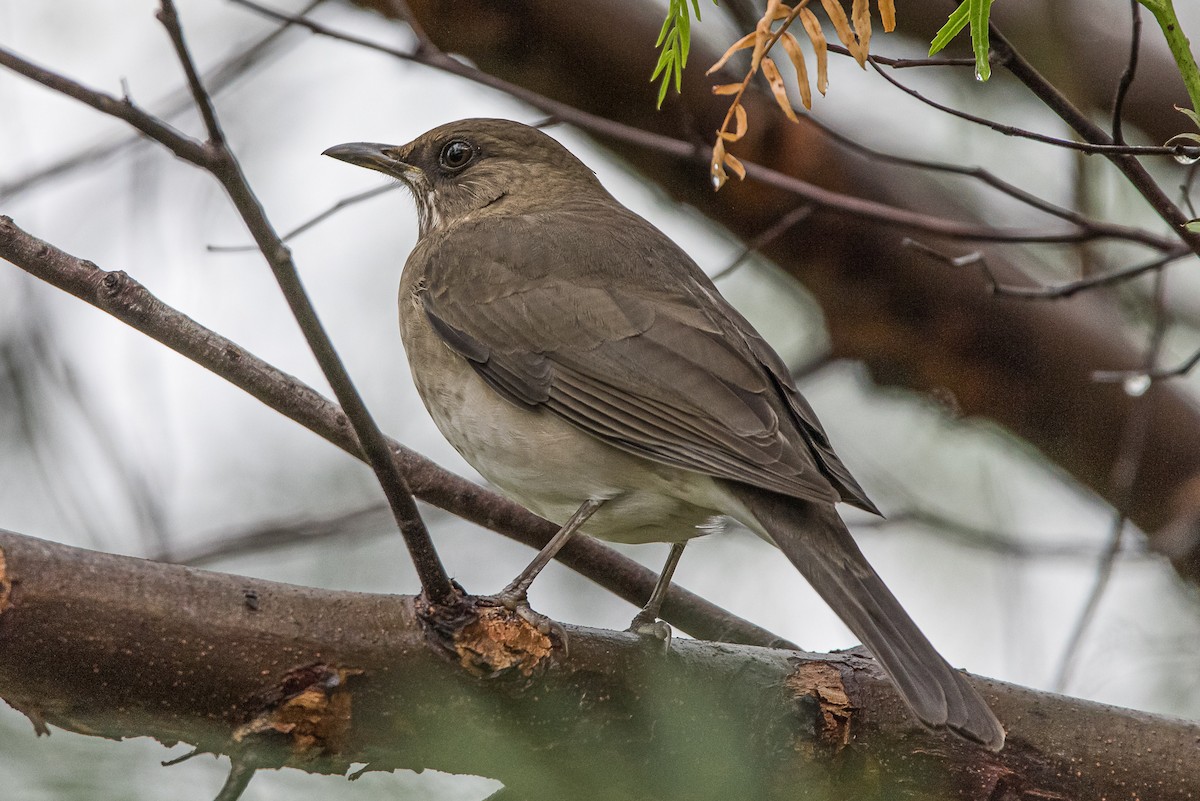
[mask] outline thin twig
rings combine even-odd
[[[1123,132],[1123,110],[1126,97],[1136,75],[1140,49],[1140,38],[1142,27],[1142,20],[1140,14],[1141,5],[1139,0],[1130,0],[1131,14],[1132,20],[1130,42],[1130,51],[1126,66],[1120,78],[1114,99],[1112,115],[1112,140],[1118,144],[1125,144]]]
[[[806,204],[796,208],[784,215],[776,222],[746,245],[730,263],[713,274],[710,279],[716,282],[727,277],[742,265],[751,256],[765,247],[811,215],[814,210],[813,204]]]
[[[879,55],[868,55],[878,64],[887,66],[897,69],[931,67],[976,67],[976,60],[972,57],[904,58],[890,57]],[[847,48],[842,45],[830,41],[827,45],[827,51],[854,58],[854,54]]]
[[[434,604],[449,604],[456,593],[421,518],[412,494],[391,455],[384,437],[371,416],[322,324],[301,282],[289,250],[276,233],[249,184],[236,157],[228,148],[210,98],[202,84],[187,46],[172,0],[160,0],[162,11],[159,17],[167,29],[206,127],[209,139],[203,147],[209,157],[203,163],[224,187],[273,271],[286,300],[325,376],[346,413],[349,420],[390,504],[427,598]]]
[[[72,173],[78,169],[105,161],[125,149],[145,141],[142,137],[135,134],[111,142],[87,146],[67,156],[0,186],[0,203],[36,187],[45,181]],[[204,84],[214,96],[233,84],[251,68],[262,64],[265,58],[277,53],[284,34],[295,27],[289,22],[284,22],[269,33],[247,46],[204,74]],[[165,107],[157,116],[169,120],[193,106],[190,94],[175,92],[157,104]],[[311,0],[300,13],[308,13],[327,0]]]
[[[1131,497],[1144,451],[1151,420],[1152,406],[1141,393],[1133,399],[1125,423],[1117,456],[1112,465],[1110,477],[1114,507],[1107,547],[1100,558],[1092,588],[1076,621],[1060,660],[1054,686],[1056,692],[1065,692],[1076,667],[1082,643],[1096,616],[1100,603],[1109,587],[1128,522],[1127,507]],[[1160,272],[1155,274],[1155,320],[1145,356],[1145,372],[1153,372],[1165,337],[1167,321],[1164,312],[1164,275]]]
[[[993,23],[990,27],[990,38],[1000,63],[1044,104],[1064,121],[1086,142],[1101,146],[1113,145],[1108,134],[1070,102],[1059,90],[1048,82],[1011,45]],[[1129,153],[1108,152],[1108,158],[1168,225],[1176,236],[1200,256],[1200,235],[1187,230],[1188,217],[1171,201],[1141,163]]]
[[[977,265],[988,282],[991,291],[994,295],[1032,300],[1052,300],[1068,298],[1080,292],[1102,286],[1109,286],[1136,278],[1148,273],[1160,271],[1172,262],[1191,255],[1191,251],[1181,246],[1146,262],[1108,272],[1050,286],[1027,287],[1001,283],[983,254],[974,252],[954,257],[915,239],[905,238],[901,246],[912,248],[956,268]]]
[[[207,133],[209,144],[214,149],[221,150],[226,148],[226,142],[222,129],[218,122],[210,96],[202,84],[201,79],[185,42],[182,29],[173,0],[160,0],[160,8],[155,17],[162,23],[170,38],[178,59],[186,75],[187,85],[191,91],[193,102],[200,113]]]
[[[177,129],[142,110],[129,99],[119,99],[107,94],[95,91],[61,75],[40,67],[4,48],[0,48],[0,65],[106,114],[122,120],[152,139],[167,147],[173,154],[191,163],[208,168],[212,156],[203,143],[188,136]]]
[[[1026,542],[1001,531],[975,526],[947,515],[917,507],[912,507],[898,512],[889,512],[888,518],[871,518],[853,525],[853,531],[886,529],[897,525],[915,524],[957,546],[970,548],[1024,561],[1052,559],[1071,559],[1092,558],[1096,556],[1096,547],[1066,541],[1050,542],[1040,538],[1035,542]],[[1150,556],[1146,550],[1124,547],[1121,552],[1144,557]]]
[[[230,532],[208,534],[197,539],[198,546],[189,551],[176,550],[169,554],[150,554],[150,560],[197,566],[202,566],[225,559],[287,548],[305,547],[317,542],[326,542],[333,539],[349,539],[382,535],[388,531],[391,518],[390,507],[384,502],[378,502],[344,513],[317,519],[304,519],[264,523]]]
[[[391,182],[341,199],[328,208],[308,219],[290,231],[282,235],[282,241],[289,242],[300,235],[343,210],[358,203],[400,188],[403,184],[396,182]],[[230,253],[257,250],[257,245],[207,245],[207,251],[217,253]]]
[[[1059,206],[1001,179],[982,167],[958,165],[944,162],[906,157],[880,151],[851,139],[814,116],[810,115],[803,119],[832,141],[866,157],[879,161],[923,170],[956,174],[975,179],[1033,208],[1072,223],[1102,236],[1142,243],[1159,250],[1168,250],[1178,247],[1177,238],[1164,236],[1144,229],[1093,219],[1072,209]]]
[[[1098,383],[1125,383],[1131,380],[1145,379],[1148,383],[1184,376],[1191,372],[1200,362],[1200,349],[1178,365],[1171,368],[1156,368],[1148,370],[1137,370],[1093,371],[1092,380]]]
[[[951,116],[984,126],[1004,135],[1026,139],[1061,148],[1102,155],[1124,155],[1185,157],[1200,154],[1200,147],[1188,145],[1158,146],[1136,146],[1106,142],[1102,143],[1084,142],[1046,135],[959,110],[929,98],[886,73],[876,62],[875,57],[867,57],[876,73],[893,86],[922,103]]]

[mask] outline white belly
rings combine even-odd
[[[728,506],[727,494],[708,476],[647,461],[619,450],[587,434],[546,410],[533,410],[510,403],[486,384],[463,358],[452,351],[432,332],[420,307],[404,308],[406,298],[402,298],[401,322],[405,345],[416,386],[433,420],[450,443],[484,477],[506,495],[545,519],[562,525],[587,498],[607,500],[581,531],[606,540],[633,543],[682,540],[712,532],[719,524],[720,508]]]

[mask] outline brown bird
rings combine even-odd
[[[404,146],[363,143],[337,145],[324,154],[398,178],[410,188],[419,214],[420,237],[404,268],[399,295],[402,336],[416,387],[439,429],[470,464],[505,494],[564,528],[501,596],[512,608],[523,608],[530,581],[574,531],[629,544],[657,541],[674,543],[662,580],[634,628],[653,624],[684,541],[711,532],[722,514],[734,518],[779,548],[878,660],[918,719],[998,751],[1005,739],[1001,724],[968,681],[938,654],[865,559],[834,507],[839,500],[875,513],[877,509],[835,453],[814,411],[797,390],[783,361],[680,247],[645,220],[617,203],[587,166],[551,137],[531,127],[505,120],[471,119],[440,126]]]

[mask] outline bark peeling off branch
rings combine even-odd
[[[288,765],[314,772],[345,772],[352,762],[369,763],[370,769],[427,768],[492,776],[532,798],[758,798],[832,797],[925,799],[1138,797],[1172,801],[1200,794],[1200,726],[981,680],[978,684],[1009,729],[1009,746],[998,755],[919,728],[872,662],[852,655],[825,656],[677,639],[668,653],[623,633],[571,628],[571,654],[533,650],[510,669],[468,670],[421,625],[412,598],[316,590],[88,551],[0,531],[1,585],[12,590],[0,617],[0,697],[34,717],[74,731],[106,737],[149,736],[226,754],[250,768]],[[456,624],[459,652],[502,633],[504,627],[467,619]]]

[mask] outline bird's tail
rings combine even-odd
[[[1004,744],[1005,732],[995,715],[967,679],[944,660],[900,605],[865,558],[832,505],[805,502],[768,491],[730,482],[728,487],[780,549],[880,663],[918,719],[932,728],[946,728],[998,752]]]

